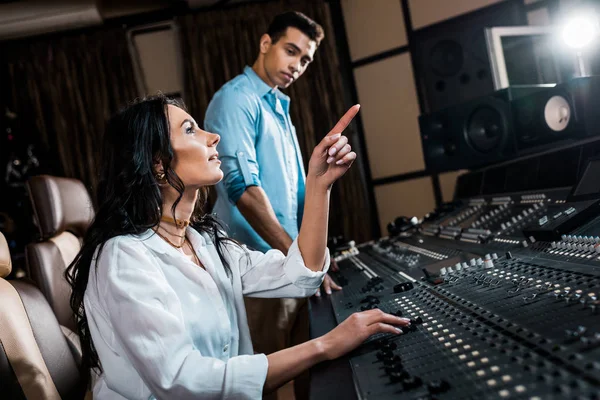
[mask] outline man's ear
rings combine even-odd
[[[272,40],[270,36],[270,35],[266,34],[266,33],[261,36],[260,41],[260,50],[261,54],[265,54],[270,48],[272,44]]]

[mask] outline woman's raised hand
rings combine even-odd
[[[350,123],[359,110],[361,105],[353,105],[333,128],[314,149],[309,162],[308,177],[312,176],[318,181],[329,187],[349,169],[356,157],[356,153],[352,151],[347,137],[342,135],[343,131]]]

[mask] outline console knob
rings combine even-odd
[[[388,373],[391,381],[394,382],[399,382],[403,380],[405,378],[409,376],[407,372],[405,370],[401,369],[402,370],[392,370]]]
[[[402,364],[396,364],[398,365],[387,366],[384,368],[386,373],[391,376],[394,373],[401,373],[405,372],[403,367]]]
[[[436,380],[429,382],[427,385],[429,392],[434,394],[446,392],[450,387],[450,385],[447,381],[443,380]]]
[[[397,349],[397,344],[394,342],[389,342],[385,344],[382,347],[383,350],[393,350]]]
[[[403,379],[402,382],[404,389],[407,390],[411,389],[416,388],[422,385],[422,380],[418,377],[408,376]]]
[[[400,365],[402,364],[401,359],[398,355],[394,355],[393,357],[387,357],[383,359],[383,361],[384,365],[388,367],[396,365]]]
[[[383,350],[383,349],[376,353],[377,360],[383,361],[385,359],[389,359],[393,358],[394,354],[391,350],[387,349],[388,350]]]

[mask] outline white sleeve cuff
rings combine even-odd
[[[325,250],[325,259],[323,269],[317,272],[311,270],[305,266],[305,263],[297,243],[297,237],[290,247],[285,261],[284,270],[287,277],[295,286],[306,289],[318,289],[322,283],[325,275],[329,269],[330,263],[330,255],[328,247]]]
[[[268,360],[265,354],[256,354],[252,355],[242,355],[230,358],[227,363],[227,369],[231,369],[227,375],[227,380],[223,397],[225,399],[261,399],[263,395],[263,390],[267,375],[268,369]]]

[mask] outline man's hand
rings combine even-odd
[[[332,272],[336,272],[339,271],[339,266],[333,257],[333,254],[331,257],[330,268],[330,269]]]
[[[336,284],[331,277],[327,274],[326,274],[322,285],[324,292],[329,295],[332,293],[332,289],[337,291],[342,290],[342,287]],[[321,291],[319,288],[315,294],[317,297],[321,296]]]

